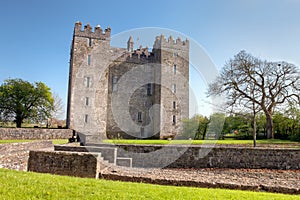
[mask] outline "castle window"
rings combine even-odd
[[[176,84],[173,84],[173,93],[176,93]]]
[[[87,113],[84,117],[84,122],[87,123],[88,123],[88,117]]]
[[[88,55],[88,61],[87,59],[88,65],[91,65],[91,55]]]
[[[91,78],[89,77],[85,77],[84,82],[86,88],[89,88],[91,85]]]
[[[173,120],[172,118],[173,124],[174,126],[176,123],[176,117],[177,116],[173,115]]]
[[[144,127],[141,127],[140,130],[141,136],[142,138],[145,137]]]
[[[176,103],[177,102],[173,101],[173,109],[176,109]]]
[[[89,97],[85,97],[85,105],[88,106],[89,104]]]
[[[176,74],[176,70],[178,69],[176,69],[177,67],[174,63],[173,68],[173,73]]]
[[[92,45],[92,39],[90,38],[88,38],[88,46],[91,47]]]
[[[153,84],[149,83],[147,85],[147,95],[150,96],[152,95],[152,85]]]
[[[138,117],[137,115],[138,121],[138,122],[142,122],[142,112],[138,112]]]
[[[118,76],[112,76],[112,90],[113,92],[118,90],[117,89]]]

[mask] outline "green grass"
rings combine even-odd
[[[52,140],[52,143],[56,145],[63,144],[67,144],[68,143],[68,139],[56,139]]]
[[[19,143],[28,142],[39,141],[37,140],[0,140],[0,144],[15,143]],[[56,144],[64,144],[68,143],[68,139],[55,139],[51,141],[53,142],[51,143]]]
[[[162,145],[173,144],[192,144],[196,145],[207,144],[228,144],[226,145],[235,144],[239,144],[252,145],[254,141],[250,140],[239,140],[231,139],[227,139],[225,140],[174,140],[170,141],[166,140],[105,140],[104,142],[108,143],[121,144],[158,144]],[[299,142],[294,142],[287,140],[271,139],[269,140],[257,140],[257,144],[299,144]]]
[[[35,141],[33,140],[0,140],[0,144],[13,143],[30,142]]]
[[[293,200],[300,199],[300,196],[260,192],[218,189],[212,189],[185,187],[165,186],[137,183],[122,182],[70,177],[45,174],[41,174],[29,172],[22,172],[4,169],[0,169],[0,199],[33,199],[112,199],[137,199],[141,200],[146,199],[178,199],[182,200],[187,199],[189,200],[194,199],[234,199],[241,200],[245,199],[250,200],[262,200],[269,199],[278,200],[276,199]]]

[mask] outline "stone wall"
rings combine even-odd
[[[53,148],[53,145],[51,141],[37,141],[35,142],[21,143],[17,143],[1,144],[0,147],[0,153],[1,151],[0,158],[0,168],[5,168],[18,170],[25,171],[27,170],[27,164],[29,153],[30,150],[34,150],[46,148]]]
[[[40,140],[59,139],[66,139],[71,138],[73,134],[73,130],[69,129],[52,129],[32,128],[0,128],[0,140],[16,140],[27,139],[34,140],[38,139]]]
[[[97,178],[99,174],[101,166],[100,162],[101,158],[99,154],[95,154],[80,152],[72,152],[50,151],[30,151],[29,155],[28,164],[28,171],[43,173],[48,173],[62,175],[74,176],[78,177]]]
[[[116,164],[117,156],[117,148],[111,147],[88,147],[80,146],[62,145],[55,145],[54,148],[55,151],[60,151],[79,152],[91,152],[100,153],[104,160],[106,160],[110,163]]]
[[[300,149],[263,148],[237,147],[221,147],[199,146],[170,145],[166,146],[162,145],[112,145],[118,148],[117,157],[127,157],[132,158],[132,167],[159,168],[165,167],[172,168],[248,168],[259,169],[263,168],[274,169],[300,169]],[[97,146],[109,146],[101,144]]]

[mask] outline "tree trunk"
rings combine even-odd
[[[274,131],[273,122],[272,115],[268,113],[266,113],[266,123],[267,135],[267,139],[274,139]]]
[[[16,126],[17,128],[21,128],[22,120],[16,120]]]
[[[253,121],[253,146],[256,147],[256,131],[257,127],[256,122],[256,118],[254,114]]]
[[[15,120],[16,124],[17,129],[18,128],[21,128],[21,125],[23,121],[24,120],[20,117],[16,116]]]
[[[205,140],[205,139],[207,128],[208,125],[206,124],[204,128],[203,134],[203,138],[201,139]]]

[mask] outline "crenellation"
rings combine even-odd
[[[95,34],[100,35],[103,33],[103,30],[99,24],[95,27],[95,32],[94,30]]]
[[[176,40],[177,45],[178,44],[182,43],[181,38],[178,37]]]
[[[134,44],[132,36],[130,36],[128,41],[127,42],[127,51],[130,52],[126,55],[130,56],[128,57],[133,59],[128,59],[132,61],[134,59],[142,59],[147,60],[149,57],[149,61],[150,61],[154,60],[152,58],[154,54],[153,52],[149,52],[149,49],[147,45],[144,49],[141,44],[139,47],[139,48],[134,50]]]
[[[75,23],[74,34],[74,36],[83,37],[85,37],[95,39],[106,40],[110,40],[111,33],[111,29],[112,28],[108,27],[103,31],[103,29],[98,25],[94,28],[94,32],[93,30],[93,27],[88,23],[89,24],[85,25],[83,31],[82,28],[82,23],[78,21],[78,22]]]
[[[176,40],[172,37],[174,36],[169,36],[167,40],[163,34],[159,36],[156,36],[155,41],[153,47],[153,49],[170,48],[172,48],[185,51],[189,51],[189,43],[188,39],[182,41],[181,38],[178,37]]]
[[[75,23],[75,25],[74,32],[77,33],[77,32],[81,32],[82,26],[82,22],[78,21]]]
[[[89,23],[88,24],[84,26],[84,33],[89,34],[93,33],[92,32],[92,28]]]

